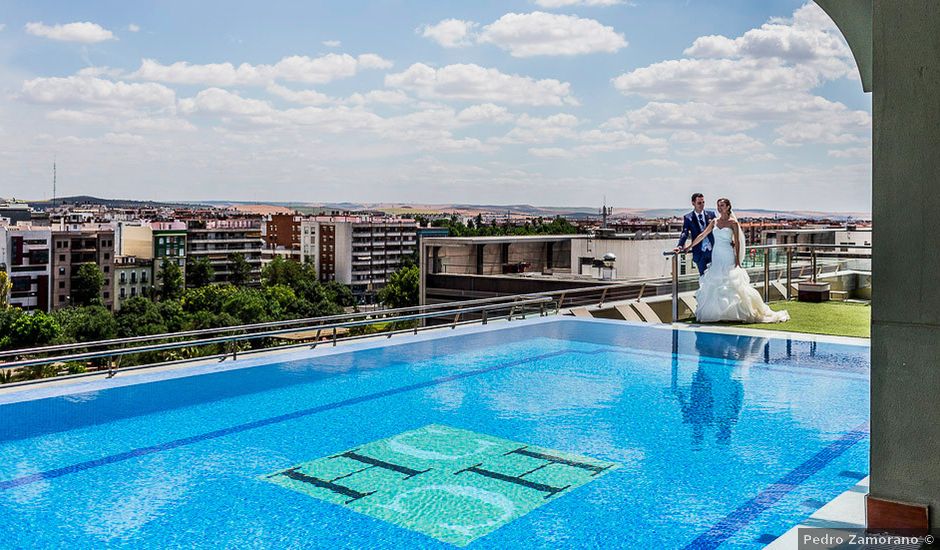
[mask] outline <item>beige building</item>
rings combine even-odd
[[[94,264],[100,268],[105,278],[100,297],[103,305],[109,309],[113,309],[113,280],[114,230],[109,224],[60,224],[52,228],[52,309],[58,309],[72,305],[72,280],[81,265],[88,263]]]

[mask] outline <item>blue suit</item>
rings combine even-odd
[[[694,211],[684,215],[683,228],[678,244],[680,248],[684,247],[686,240],[690,238],[694,241],[705,229],[711,221],[716,218],[716,213],[704,209],[703,214],[705,224],[701,226]],[[692,248],[693,260],[698,268],[700,275],[703,275],[709,264],[711,263],[712,251],[714,247],[714,238],[713,234],[709,234],[704,240]],[[701,248],[707,240],[710,248],[706,251]]]

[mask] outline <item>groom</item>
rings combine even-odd
[[[717,217],[713,211],[705,211],[705,200],[702,193],[694,193],[691,198],[693,210],[684,216],[683,227],[678,244],[674,251],[679,252],[683,249],[687,239],[691,238],[693,242],[705,229],[713,218]],[[714,236],[710,234],[692,249],[694,262],[699,270],[700,275],[704,275],[706,269],[711,262],[712,252],[714,244]]]

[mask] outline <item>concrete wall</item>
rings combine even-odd
[[[940,366],[940,285],[936,284],[940,267],[940,236],[935,221],[940,210],[940,23],[940,0],[874,0],[873,11],[873,220],[879,242],[873,251],[873,270],[878,283],[873,293],[871,443],[871,496],[930,505],[932,528],[940,527]]]
[[[580,273],[580,257],[601,258],[609,252],[618,256],[615,265],[617,279],[629,279],[671,277],[671,263],[662,253],[676,246],[677,239],[601,239],[584,237],[573,239],[571,246],[571,263],[573,273]],[[691,254],[685,257],[687,274],[695,272]],[[589,268],[583,274],[589,274],[596,271]]]

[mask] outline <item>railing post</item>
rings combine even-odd
[[[792,249],[787,248],[786,269],[786,300],[789,301],[792,299]]]
[[[678,322],[678,308],[679,302],[678,298],[679,288],[679,283],[678,279],[679,275],[679,253],[674,253],[672,257],[672,297],[671,310],[672,322]]]
[[[455,315],[454,320],[452,324],[452,329],[455,329],[460,317],[460,312],[457,312]]]
[[[764,274],[763,289],[763,298],[765,302],[769,302],[770,276],[770,257],[769,250],[764,250],[763,259]]]
[[[558,300],[556,310],[556,314],[558,314],[563,306],[563,302],[567,293],[568,292],[563,292],[560,296]]]
[[[642,283],[637,299],[636,298],[637,302],[641,301],[644,294],[647,283]]]
[[[544,317],[545,315],[545,304],[546,303],[542,302],[540,304],[540,317]]]
[[[484,309],[482,313],[482,324],[485,325],[488,323],[488,310]]]
[[[513,317],[515,309],[515,305],[511,306],[508,317],[508,320],[511,321]]]
[[[332,330],[332,345],[334,348],[337,344],[337,328],[334,326]]]
[[[817,253],[815,247],[811,251],[812,280],[813,284],[817,282]]]
[[[602,307],[604,303],[609,289],[605,287],[602,293],[598,307]]]

